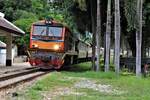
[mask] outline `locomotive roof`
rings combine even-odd
[[[48,25],[59,26],[59,27],[66,26],[62,24],[53,20],[52,22],[53,23]],[[43,21],[38,21],[32,24],[35,25],[46,25],[45,21],[47,20],[41,20]]]
[[[4,42],[0,41],[0,48],[6,48],[6,44]]]
[[[61,23],[54,20],[52,20],[52,24],[48,24],[50,25],[58,27],[64,27],[72,33],[70,29],[64,24]],[[32,24],[34,25],[46,25],[45,21],[47,20],[40,20],[42,21],[38,21],[34,23]]]

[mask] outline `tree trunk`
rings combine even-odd
[[[101,20],[100,7],[100,0],[97,0],[97,23],[96,36],[96,46],[97,44],[96,53],[97,58],[96,63],[96,71],[99,71],[100,63],[99,65],[100,61],[100,42],[101,38],[100,40],[101,34]]]
[[[110,56],[110,42],[111,28],[111,0],[108,0],[107,9],[107,20],[106,33],[106,38],[105,45],[106,43],[105,48],[105,72],[108,72],[109,70]]]
[[[96,21],[95,17],[97,17],[93,15],[95,15],[94,11],[93,2],[92,0],[90,1],[91,5],[91,16],[92,30],[93,37],[92,42],[92,70],[96,70],[95,65],[95,53],[96,49],[95,51],[96,41],[96,26],[95,19]]]
[[[132,30],[130,33],[130,37],[127,38],[129,43],[129,46],[132,52],[132,57],[136,57],[136,43],[135,39],[136,35],[135,32],[136,34],[136,30]]]
[[[96,34],[94,32],[93,34],[92,47],[92,70],[96,70],[95,66],[96,68],[95,63],[95,59],[96,47],[95,49],[96,44],[95,37],[96,39]],[[93,27],[93,26],[92,25],[92,27]]]
[[[115,70],[117,75],[119,75],[120,65],[120,5],[119,0],[115,0]]]
[[[136,31],[136,76],[140,77],[141,75],[141,51],[142,37],[142,10],[143,0],[137,0],[137,13],[136,11],[137,15],[137,22],[136,26],[137,24]]]

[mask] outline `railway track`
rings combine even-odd
[[[39,68],[32,68],[30,69],[26,69],[18,71],[11,72],[3,74],[0,76],[0,91],[4,89],[10,88],[15,86],[20,83],[25,82],[32,80],[37,77],[44,75],[50,72],[51,71],[40,71]]]

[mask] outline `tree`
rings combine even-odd
[[[106,37],[105,42],[106,46],[105,44],[105,51],[106,49],[105,54],[105,72],[109,71],[109,67],[110,57],[110,41],[111,27],[111,0],[108,0],[107,7],[107,19],[106,32]]]
[[[135,57],[136,57],[136,45],[135,36],[136,38],[135,34],[135,30],[136,28],[135,27],[136,23],[135,25],[136,21],[136,17],[135,19],[137,4],[137,0],[124,0],[124,9],[125,13],[124,13],[126,18],[127,24],[126,22],[127,26],[125,30],[127,31],[123,33],[126,33],[126,36],[128,40],[129,44],[128,50],[130,48],[132,52],[132,56]]]
[[[121,0],[115,0],[115,30],[114,28],[115,32],[115,62],[114,60],[116,74],[119,74],[120,66],[120,2],[119,1]]]
[[[141,76],[141,51],[142,37],[142,14],[143,0],[137,0],[137,13],[136,11],[137,15],[137,19],[136,30],[136,76],[139,76],[137,77]]]
[[[24,18],[17,20],[14,22],[13,23],[17,26],[24,30],[26,33],[25,35],[19,38],[15,39],[15,41],[16,43],[21,45],[24,44],[27,46],[29,46],[29,39],[30,41],[29,37],[30,38],[29,32],[30,34],[30,30],[32,23],[37,21],[39,20],[35,17],[30,17],[32,18]]]
[[[0,9],[1,7],[0,12],[1,10],[4,14],[5,13],[6,16],[5,16],[9,21],[13,21],[18,19],[20,17],[18,16],[16,17],[15,15],[18,13],[15,11],[20,10],[26,10],[27,12],[31,11],[31,7],[32,9],[31,5],[31,3],[32,5],[31,0],[4,0],[0,2],[1,3],[4,5],[0,5],[1,6]]]
[[[90,9],[91,7],[91,17],[92,31],[92,35],[93,33],[92,38],[93,36],[92,41],[92,70],[93,70],[97,69],[95,67],[95,52],[96,40],[95,42],[96,34],[96,30],[95,32],[96,29],[95,18],[94,14],[95,16],[94,10],[95,10],[93,5],[94,5],[92,0],[90,0],[91,5]]]
[[[96,35],[96,47],[97,45],[96,51],[97,55],[96,53],[97,58],[96,63],[96,71],[98,71],[100,66],[99,62],[100,64],[100,42],[101,38],[100,40],[101,34],[101,20],[100,7],[100,0],[97,0],[97,22]]]

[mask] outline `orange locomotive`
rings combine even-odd
[[[29,61],[32,66],[37,66],[46,69],[52,69],[50,68],[59,69],[62,65],[67,64],[72,64],[77,62],[80,58],[82,59],[91,57],[91,51],[90,47],[89,45],[79,41],[79,39],[75,38],[71,32],[67,27],[62,24],[50,19],[47,20],[39,21],[35,23],[34,22],[31,29],[30,38],[30,45],[29,52],[30,50],[29,57]],[[81,48],[82,48],[82,50],[78,49]],[[89,50],[90,48],[90,51],[87,50]]]

